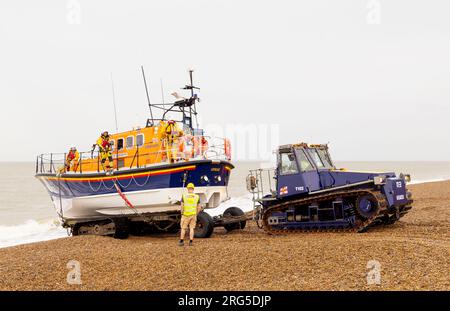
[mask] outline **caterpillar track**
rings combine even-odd
[[[391,224],[395,222],[400,218],[406,214],[411,207],[410,205],[403,206],[393,211],[388,211],[388,203],[385,196],[378,191],[367,189],[355,189],[349,190],[310,196],[305,198],[296,199],[271,205],[263,208],[261,217],[262,223],[262,227],[268,234],[280,234],[302,232],[364,232],[370,227],[379,224]],[[350,212],[354,218],[354,222],[350,221],[339,225],[334,224],[318,223],[307,228],[279,228],[281,225],[273,225],[269,224],[269,217],[275,212],[284,212],[293,207],[306,207],[311,204],[334,200],[338,198],[345,199],[356,202],[357,197],[371,195],[376,202],[376,211],[369,217],[365,217],[360,213],[354,203],[351,208]]]

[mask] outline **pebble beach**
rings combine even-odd
[[[227,233],[223,228],[217,228],[210,239],[197,239],[194,246],[177,247],[178,236],[174,235],[131,236],[125,240],[117,240],[109,237],[79,236],[21,245],[0,249],[0,290],[296,290],[450,290],[450,181],[409,185],[414,197],[413,209],[398,222],[393,225],[374,228],[365,233],[306,233],[276,236],[267,235],[252,222],[243,230]],[[68,263],[74,260],[79,263],[81,284],[68,284],[67,276],[71,269]],[[376,285],[367,281],[368,262],[379,262],[380,278]]]

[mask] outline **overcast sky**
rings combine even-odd
[[[144,1],[46,0],[33,1],[1,0],[0,5],[0,127],[2,138],[0,161],[33,161],[38,153],[64,152],[71,143],[88,150],[102,129],[115,130],[110,76],[113,72],[120,130],[127,130],[136,125],[144,125],[148,114],[140,67],[145,66],[152,101],[161,102],[160,78],[164,79],[165,99],[171,98],[169,94],[187,82],[187,67],[195,68],[195,79],[200,88],[202,123],[224,126],[240,124],[262,126],[279,125],[278,143],[306,142],[323,143],[330,142],[334,158],[340,160],[450,160],[450,2],[435,0],[421,1],[405,0],[211,1],[183,1],[161,0]]]

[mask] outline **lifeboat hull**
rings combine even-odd
[[[206,208],[213,208],[217,206],[228,198],[227,187],[233,165],[227,161],[221,160],[199,160],[130,169],[121,169],[108,176],[105,172],[85,173],[67,173],[60,176],[49,173],[40,173],[35,175],[46,188],[50,195],[57,213],[67,222],[71,220],[90,220],[109,217],[155,213],[176,212],[180,210],[180,200],[187,184],[191,182],[196,186],[195,191],[200,197],[200,203]],[[127,205],[116,189],[116,184],[132,206]]]

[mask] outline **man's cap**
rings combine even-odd
[[[187,188],[191,188],[194,189],[194,184],[193,183],[189,183],[187,186]]]

